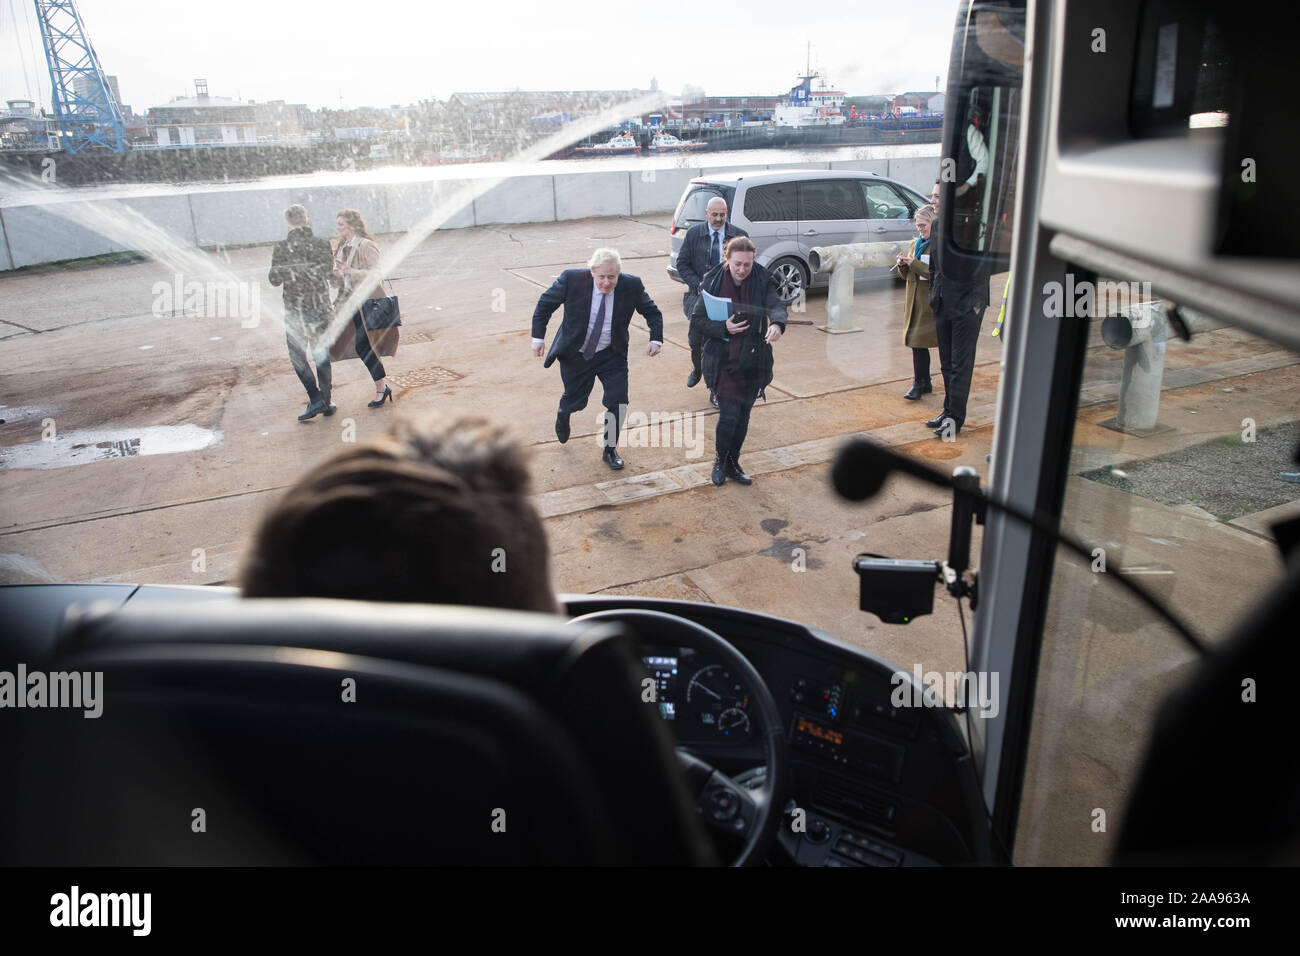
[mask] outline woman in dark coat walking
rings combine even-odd
[[[753,482],[740,466],[739,456],[747,431],[753,404],[773,378],[772,345],[783,335],[788,317],[772,276],[754,261],[756,249],[749,237],[737,236],[726,243],[722,262],[704,276],[701,291],[731,301],[726,322],[709,319],[703,294],[698,298],[691,319],[704,337],[702,369],[705,382],[718,398],[719,414],[715,434],[715,459],[711,481],[721,486],[728,477],[745,486]]]

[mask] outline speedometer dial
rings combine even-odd
[[[721,665],[710,665],[699,670],[692,677],[687,687],[686,702],[694,720],[723,738],[737,738],[747,736],[750,730],[750,721],[747,713],[748,693],[743,684]]]

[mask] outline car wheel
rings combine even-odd
[[[778,295],[783,304],[788,305],[796,299],[802,291],[806,293],[809,283],[809,275],[806,267],[797,259],[793,257],[783,257],[772,264],[770,271],[775,278],[778,288]]]

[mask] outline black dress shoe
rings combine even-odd
[[[328,399],[325,399],[326,406],[321,413],[323,415],[327,417],[332,416],[337,410],[337,406],[332,404],[328,403]]]
[[[914,381],[909,390],[902,396],[907,400],[919,400],[924,393],[923,386],[919,383]]]
[[[737,457],[729,457],[725,463],[725,472],[727,477],[731,478],[740,484],[748,486],[752,484],[752,479],[740,468]]]
[[[938,427],[934,429],[934,434],[941,439],[947,439],[948,435],[948,424],[952,425],[950,434],[954,437],[961,432],[961,425],[956,425],[953,419],[945,417],[942,424]]]
[[[720,408],[718,400],[716,396],[716,392],[710,392],[710,402],[712,406],[716,409]]]
[[[376,399],[366,404],[368,408],[379,408],[383,406],[386,401],[394,401],[392,392],[390,387],[386,385],[382,393],[380,393]]]
[[[298,416],[298,421],[303,422],[310,420],[325,410],[327,406],[319,398],[310,402],[303,413]]]
[[[935,428],[941,425],[946,416],[942,414],[924,422],[925,427],[931,428]]]
[[[560,443],[566,443],[570,436],[570,430],[569,415],[564,413],[557,413],[555,425],[555,432]]]
[[[715,459],[712,470],[711,479],[715,486],[720,486],[724,484],[726,479],[726,473],[722,456],[715,455]]]
[[[686,383],[688,388],[692,388],[700,382],[702,376],[700,372],[693,369],[689,375]]]
[[[608,465],[611,470],[621,470],[624,466],[624,462],[617,452],[615,448],[611,446],[605,446],[602,458]]]

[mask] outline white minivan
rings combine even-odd
[[[749,233],[757,248],[756,261],[778,277],[782,301],[789,303],[803,290],[827,285],[829,276],[812,274],[807,253],[815,247],[861,242],[903,241],[915,238],[914,213],[929,200],[902,183],[862,171],[813,169],[710,174],[690,180],[685,189],[673,217],[668,273],[674,279],[682,282],[675,265],[687,229],[705,219],[705,206],[716,195],[727,200],[730,222]],[[880,269],[880,277],[890,270]]]

